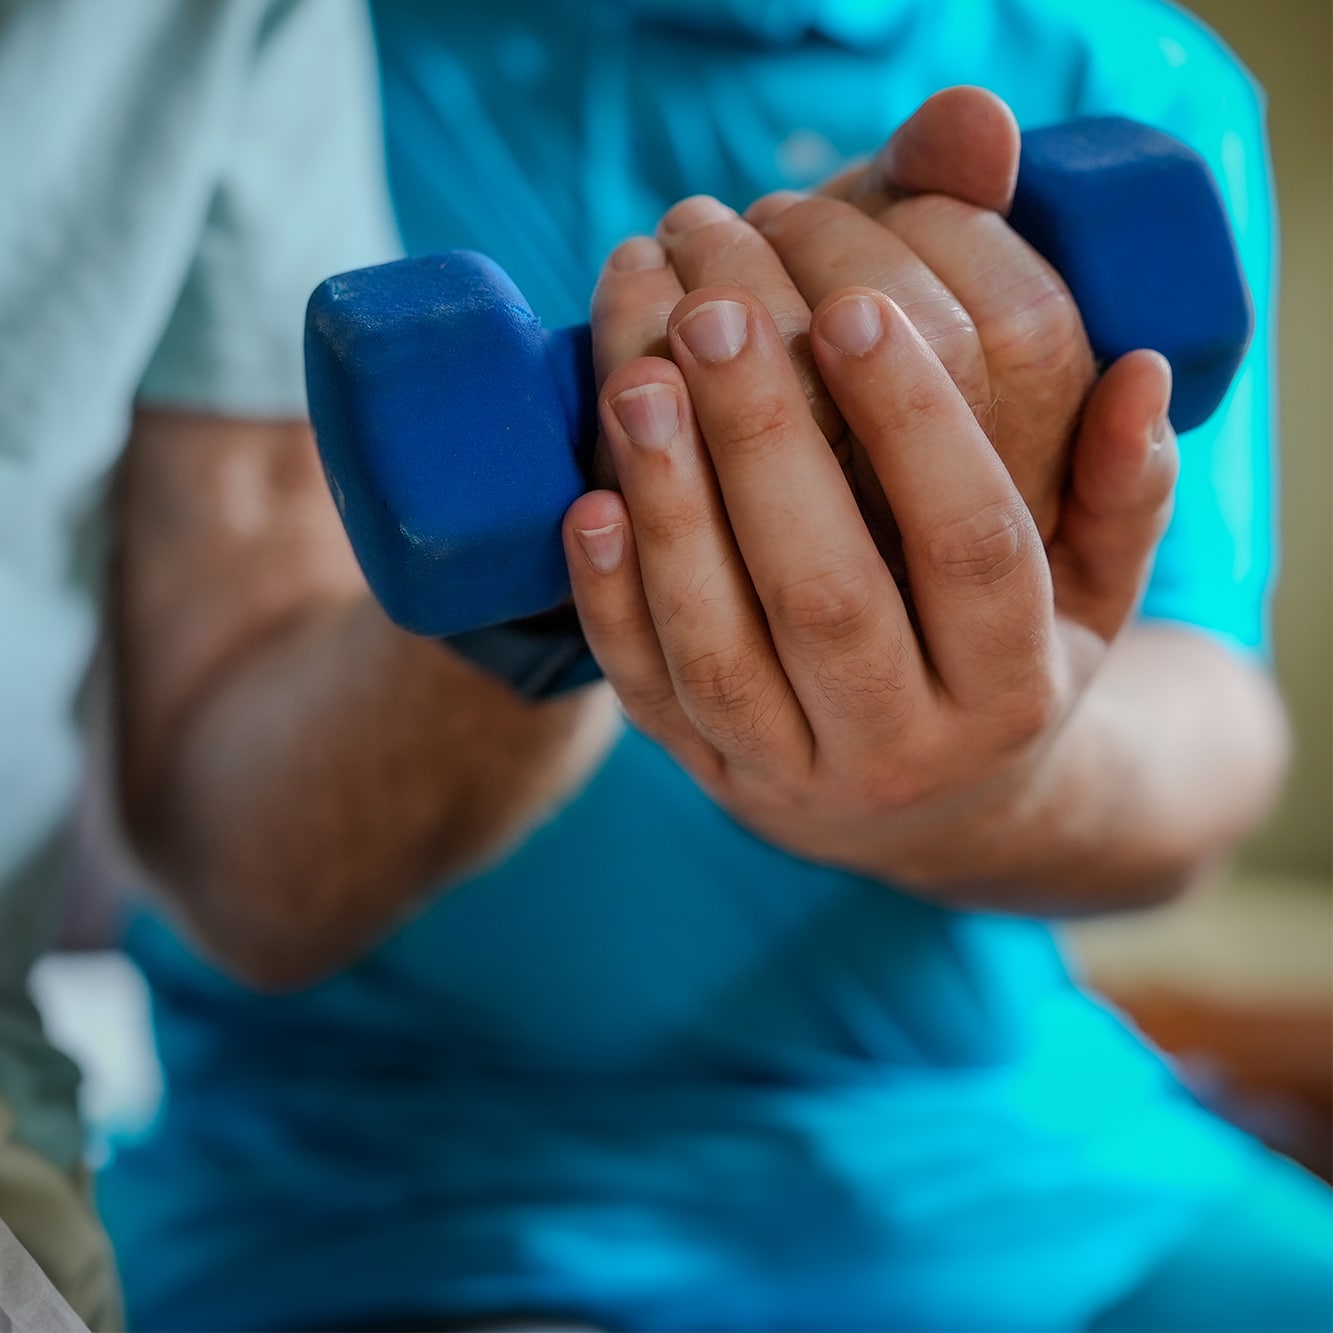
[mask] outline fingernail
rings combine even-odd
[[[746,342],[748,312],[743,304],[725,300],[714,300],[698,306],[677,324],[676,329],[683,341],[697,359],[706,362],[724,362],[735,357]]]
[[[1164,412],[1155,422],[1152,430],[1151,441],[1154,452],[1159,451],[1165,446],[1173,430],[1168,412]]]
[[[680,201],[664,214],[658,225],[659,234],[677,234],[703,226],[734,219],[737,215],[735,211],[712,196],[696,195]]]
[[[659,243],[651,237],[641,236],[631,238],[618,246],[612,253],[609,260],[610,268],[620,272],[633,272],[665,267],[666,261],[665,253]]]
[[[610,405],[625,432],[633,443],[651,449],[666,449],[676,433],[679,423],[679,407],[675,391],[661,384],[649,384],[625,390],[612,399]]]
[[[820,334],[838,350],[847,355],[864,355],[876,345],[883,333],[883,318],[881,308],[875,300],[865,295],[849,295],[837,301],[824,314],[819,324]]]
[[[1167,358],[1156,352],[1153,354],[1158,360],[1164,388],[1164,403],[1162,410],[1153,427],[1152,438],[1155,449],[1159,450],[1166,442],[1173,430],[1169,415],[1174,384],[1174,376],[1172,366]]]
[[[592,529],[574,529],[588,562],[598,572],[604,574],[612,573],[619,567],[624,555],[625,541],[623,523],[614,523],[603,527]]]

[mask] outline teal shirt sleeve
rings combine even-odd
[[[1266,655],[1269,647],[1269,604],[1276,571],[1275,531],[1276,405],[1274,400],[1276,243],[1272,180],[1265,133],[1265,103],[1261,89],[1226,46],[1195,19],[1155,0],[1127,5],[1124,25],[1105,34],[1087,68],[1081,108],[1087,112],[1116,111],[1156,124],[1194,147],[1211,166],[1226,204],[1255,307],[1255,335],[1238,376],[1221,408],[1208,422],[1180,438],[1181,467],[1173,518],[1159,548],[1140,612],[1142,620],[1182,623],[1212,634],[1244,653]],[[1148,22],[1132,22],[1138,9]],[[1143,40],[1149,22],[1153,39]]]
[[[204,220],[193,264],[139,389],[142,400],[237,415],[302,417],[306,412],[302,347],[304,304],[316,284],[330,273],[394,258],[400,249],[387,197],[373,44],[367,15],[355,0],[285,0],[269,4],[257,30],[252,60],[236,109],[232,138],[224,147],[221,174]]]

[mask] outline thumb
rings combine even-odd
[[[1170,517],[1178,464],[1176,441],[1167,417],[1171,388],[1170,366],[1157,352],[1138,350],[1121,357],[1102,376],[1088,398],[1073,449],[1069,490],[1049,552],[1057,610],[1097,633],[1106,643],[1114,639],[1137,604],[1156,547]]]
[[[836,178],[822,191],[844,199],[873,214],[905,194],[940,193],[993,212],[1008,213],[1017,175],[1021,134],[1009,105],[990,91],[974,86],[955,86],[934,94],[896,130],[871,161]]]

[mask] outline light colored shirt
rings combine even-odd
[[[82,765],[76,699],[93,653],[105,539],[101,512],[135,398],[206,411],[252,416],[303,416],[302,309],[312,285],[332,271],[393,256],[396,244],[385,204],[371,42],[365,14],[350,0],[146,0],[109,7],[101,0],[22,0],[0,6],[0,156],[6,165],[0,215],[0,1095],[16,1112],[15,1138],[67,1167],[80,1152],[72,1065],[46,1045],[26,990],[26,973],[55,927],[65,827]]]

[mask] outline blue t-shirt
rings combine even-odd
[[[629,731],[585,789],[502,863],[430,901],[418,916],[342,975],[292,996],[251,995],[199,962],[163,922],[141,918],[130,943],[151,982],[169,1094],[148,1141],[119,1153],[102,1196],[121,1251],[132,1322],[141,1329],[337,1327],[535,1311],[627,1329],[1077,1329],[1128,1291],[1247,1171],[1256,1146],[1195,1106],[1162,1062],[1070,978],[1051,930],[1039,921],[943,910],[856,876],[802,862],[758,841],[720,813],[661,750]],[[1107,26],[1080,0],[562,4],[507,0],[478,9],[397,0],[378,6],[392,179],[409,250],[465,245],[493,253],[550,321],[580,319],[604,253],[683,194],[706,190],[737,204],[778,185],[804,185],[872,146],[933,90],[962,81],[995,87],[1028,125],[1113,110],[1161,125],[1200,148],[1223,182],[1260,314],[1260,334],[1223,412],[1185,440],[1178,510],[1155,569],[1143,614],[1191,623],[1248,651],[1262,647],[1269,564],[1269,190],[1257,93],[1226,51],[1192,21],[1150,0],[1125,0]]]

